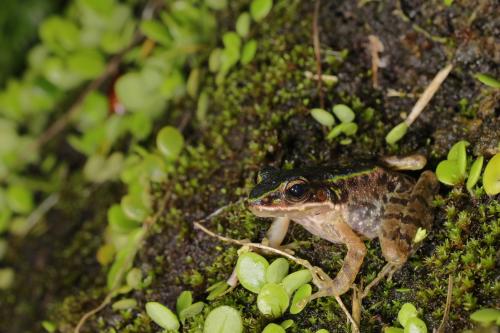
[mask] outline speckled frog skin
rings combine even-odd
[[[398,267],[405,263],[412,250],[413,240],[418,228],[430,229],[433,219],[431,201],[438,188],[438,183],[434,174],[429,171],[423,172],[417,181],[404,174],[373,164],[360,166],[353,168],[312,168],[289,170],[265,169],[259,173],[258,183],[250,193],[248,207],[256,215],[262,217],[286,217],[299,224],[313,234],[334,243],[341,243],[346,245],[348,249],[343,265],[335,278],[321,292],[323,296],[343,294],[351,287],[363,261],[367,250],[362,240],[378,238],[380,243],[383,255],[389,264]]]

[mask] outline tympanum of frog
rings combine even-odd
[[[390,266],[396,269],[400,267],[406,262],[412,251],[414,238],[419,228],[429,230],[433,221],[432,200],[438,189],[438,181],[431,171],[424,171],[416,181],[407,175],[376,164],[366,164],[350,168],[311,168],[288,170],[264,169],[259,173],[257,186],[249,193],[248,208],[257,216],[279,218],[278,223],[287,224],[281,231],[286,233],[288,219],[300,224],[311,233],[333,243],[345,244],[348,250],[341,268],[336,277],[324,284],[315,297],[340,295],[348,291],[354,282],[366,254],[366,248],[363,240],[379,239],[383,256]],[[425,158],[420,155],[414,155],[403,159],[388,158],[383,161],[398,169],[413,169],[413,161],[425,164]],[[284,239],[284,234],[273,238]]]

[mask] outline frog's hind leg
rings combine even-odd
[[[434,194],[438,188],[438,184],[435,174],[429,171],[422,173],[419,179],[410,192],[400,193],[389,198],[386,207],[379,232],[379,238],[383,255],[388,262],[396,266],[400,266],[405,263],[412,249],[413,240],[418,229],[421,228],[428,230],[431,228],[433,218],[432,209],[432,199]]]
[[[375,280],[370,283],[365,289],[363,295],[367,294],[370,288],[377,284],[380,280],[386,276],[390,276],[402,266],[407,260],[414,248],[413,240],[418,229],[421,228],[428,230],[431,228],[433,218],[432,209],[432,200],[433,196],[438,190],[438,182],[434,173],[427,171],[422,173],[419,179],[411,191],[398,193],[389,198],[384,214],[382,217],[382,223],[378,235],[383,255],[388,263],[381,271]]]

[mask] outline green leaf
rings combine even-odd
[[[243,12],[238,18],[236,24],[236,30],[239,35],[244,38],[248,36],[250,28],[251,18],[249,13],[247,12]]]
[[[196,114],[196,118],[203,126],[206,122],[206,116],[208,109],[209,103],[209,99],[208,95],[204,90],[200,95],[198,99]]]
[[[115,84],[115,90],[118,98],[120,102],[124,105],[126,109],[135,110],[139,110],[144,107],[144,101],[150,98],[150,94],[145,85],[142,77],[140,73],[136,72],[129,72],[124,75],[118,78]]]
[[[142,201],[140,197],[131,195],[127,195],[122,198],[121,203],[121,207],[123,211],[128,218],[138,222],[143,222],[148,216],[149,212],[147,208]]]
[[[220,281],[211,286],[205,291],[209,292],[209,294],[206,299],[208,300],[212,300],[217,298],[223,294],[230,287],[227,283],[226,281]]]
[[[131,219],[126,216],[122,209],[121,205],[115,204],[109,208],[107,214],[108,222],[111,228],[119,232],[129,232],[136,229],[139,225],[136,221]]]
[[[315,109],[311,109],[310,113],[313,118],[318,122],[324,126],[330,127],[334,125],[335,121],[335,120],[332,114],[323,109],[319,108],[313,108]]]
[[[280,283],[283,279],[288,273],[289,268],[289,264],[287,260],[284,258],[278,258],[272,262],[269,266],[266,271],[266,281],[272,283]]]
[[[235,309],[229,306],[219,306],[210,312],[207,317],[204,324],[204,333],[239,333],[243,332],[243,325],[240,313]]]
[[[281,326],[274,323],[271,323],[267,325],[262,332],[263,333],[284,333],[286,332],[284,328]]]
[[[226,8],[227,6],[227,0],[205,0],[205,4],[209,7],[215,10],[221,10]]]
[[[343,133],[348,136],[352,136],[356,133],[358,128],[357,124],[353,123],[341,123],[333,128],[328,134],[326,138],[327,140],[331,140],[337,137],[341,134]]]
[[[191,71],[187,81],[186,87],[187,93],[188,91],[189,96],[194,97],[192,98],[196,97],[200,83],[201,77],[201,72],[199,68],[193,68]]]
[[[69,90],[74,88],[78,86],[82,81],[82,77],[79,75],[68,70],[68,69],[61,58],[54,57],[46,58],[43,68],[43,73],[45,78],[51,83],[63,90]]]
[[[1,268],[0,271],[0,290],[3,290],[11,288],[11,287],[14,283],[15,279],[15,273],[13,269],[11,268]]]
[[[161,91],[162,95],[168,99],[179,97],[183,95],[186,89],[185,81],[182,72],[178,70],[174,70],[166,77],[161,87]]]
[[[142,33],[150,39],[163,45],[168,47],[172,45],[172,40],[169,33],[167,27],[163,24],[155,20],[146,20],[141,22],[140,29]]]
[[[76,24],[68,19],[63,18],[56,16],[54,16],[44,20],[40,27],[40,36],[44,44],[55,52],[58,53],[62,53],[75,50],[80,46],[80,33]]]
[[[292,273],[287,276],[283,279],[281,283],[284,287],[288,294],[289,295],[291,296],[295,290],[296,290],[303,285],[311,281],[312,277],[310,271],[306,269],[302,270],[300,270]]]
[[[9,207],[13,212],[21,214],[26,214],[31,212],[34,207],[34,203],[33,194],[27,187],[20,185],[12,185],[7,188],[6,194],[6,200]]]
[[[500,89],[500,81],[493,77],[489,75],[480,73],[477,73],[473,76],[482,83],[488,86],[493,88]]]
[[[292,319],[288,319],[284,321],[280,324],[285,330],[293,326],[294,325],[294,321]]]
[[[385,327],[384,329],[384,333],[404,333],[404,329],[395,327]]]
[[[406,133],[408,129],[408,126],[404,121],[396,126],[386,135],[385,139],[387,143],[392,145],[394,144],[402,138]]]
[[[157,136],[156,143],[159,150],[162,155],[168,160],[176,160],[182,150],[184,143],[184,139],[181,132],[177,128],[170,126],[166,126],[161,129]]]
[[[241,47],[242,42],[240,36],[236,33],[231,31],[225,33],[222,38],[223,44],[226,49],[239,53],[239,51]]]
[[[127,298],[114,302],[112,305],[112,309],[116,311],[131,309],[136,307],[137,306],[137,302],[135,299],[131,298]]]
[[[484,158],[483,156],[479,156],[473,163],[469,172],[469,175],[467,180],[466,187],[470,192],[472,189],[478,181],[480,177],[483,164]]]
[[[103,73],[105,69],[105,61],[103,56],[98,50],[94,49],[88,49],[86,50],[80,50],[76,52],[71,54],[67,59],[67,65],[69,70],[74,73],[78,74],[81,78],[86,79],[92,79],[97,77]]]
[[[301,312],[305,307],[309,301],[312,293],[312,288],[310,284],[305,284],[300,287],[294,294],[290,308],[290,313],[293,314],[297,314]]]
[[[461,140],[453,145],[449,152],[447,156],[448,160],[452,161],[456,161],[459,172],[463,179],[464,177],[465,179],[466,173],[467,159],[466,148],[469,144],[467,141]]]
[[[404,333],[427,333],[427,328],[425,323],[420,319],[416,317],[411,317],[413,318],[409,318],[406,322],[406,325],[404,329]]]
[[[271,283],[266,283],[261,289],[258,295],[257,300],[257,306],[260,312],[267,316],[275,318],[282,316],[288,307],[289,303],[289,295],[283,286],[279,284]]]
[[[214,73],[218,71],[221,66],[222,56],[222,49],[218,48],[217,48],[213,50],[212,51],[209,56],[209,68],[210,72]]]
[[[142,271],[138,268],[133,268],[127,273],[126,277],[126,281],[128,286],[132,288],[137,290],[141,288],[142,280]]]
[[[486,166],[483,175],[483,186],[486,193],[491,196],[500,193],[500,153],[498,153],[492,157]]]
[[[251,62],[254,58],[257,50],[257,46],[258,46],[256,41],[252,39],[244,44],[241,56],[240,62],[244,65],[245,65]]]
[[[269,264],[265,258],[255,253],[251,252],[246,252],[239,256],[236,267],[236,272],[239,280],[243,287],[251,292],[258,293],[262,287],[266,282],[266,271],[269,266]]]
[[[413,304],[409,303],[408,303],[403,304],[403,305],[398,313],[398,320],[400,324],[404,327],[408,326],[407,325],[407,322],[410,318],[417,317],[418,313],[417,310]]]
[[[273,1],[271,0],[253,0],[250,6],[250,12],[253,19],[257,22],[258,22],[264,19],[269,13],[273,5]]]
[[[147,302],[145,308],[146,306],[146,312],[151,319],[158,325],[163,328],[167,330],[177,330],[181,327],[176,315],[172,311],[162,304],[157,302]]]
[[[41,324],[44,329],[49,333],[52,333],[56,331],[57,327],[54,323],[50,321],[44,320]]]
[[[176,310],[177,314],[180,314],[180,312],[191,305],[193,300],[192,293],[191,291],[183,291],[178,297],[176,303]]]
[[[179,312],[179,318],[182,323],[187,319],[195,316],[202,312],[203,309],[205,305],[203,302],[197,302],[195,303],[190,305]]]
[[[102,94],[98,92],[94,91],[87,95],[82,103],[80,112],[78,112],[78,116],[74,123],[78,128],[79,130],[83,132],[88,129],[92,128],[104,122],[108,115],[108,101],[106,97]]]
[[[500,318],[500,310],[491,308],[484,308],[476,311],[470,315],[471,320],[487,325],[490,324],[497,322]]]
[[[355,118],[355,114],[354,113],[350,107],[344,104],[338,104],[333,107],[333,112],[342,123],[348,123],[352,122]]]

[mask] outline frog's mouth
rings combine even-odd
[[[272,204],[265,203],[260,200],[254,200],[247,203],[248,209],[255,215],[259,217],[285,217],[294,218],[301,217],[305,215],[314,215],[321,214],[327,211],[334,209],[333,205],[329,202],[323,202],[319,203],[313,202],[303,203],[291,205],[283,202]]]

